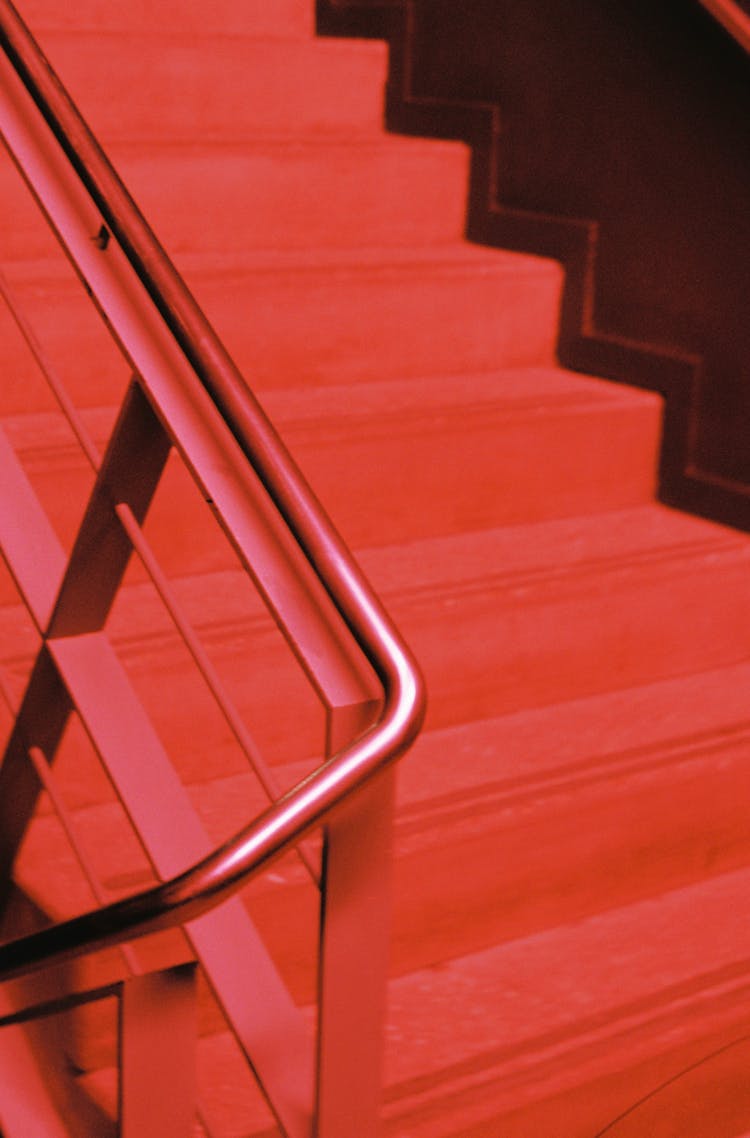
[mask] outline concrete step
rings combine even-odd
[[[743,535],[654,506],[362,550],[359,560],[425,667],[430,697],[429,723],[441,727],[729,666],[750,657],[750,628],[740,614],[750,611],[750,543]],[[177,580],[176,591],[271,763],[322,753],[323,721],[319,705],[277,630],[238,569]],[[201,769],[227,745],[227,730],[195,675],[192,663],[149,585],[136,583],[122,592],[109,627],[124,662],[185,778],[195,766]],[[12,645],[20,617],[13,607],[1,610],[3,642]],[[20,675],[27,665],[16,650],[5,666]],[[290,726],[289,707],[295,707],[295,721]]]
[[[661,415],[660,401],[654,396],[556,369],[517,369],[504,372],[265,393],[262,401],[285,442],[347,540],[358,545],[388,543],[500,525],[646,504],[653,495]],[[3,419],[3,428],[66,544],[71,544],[92,480],[91,472],[61,416],[53,411]],[[193,485],[174,460],[150,530],[166,568],[183,573],[216,569],[215,544],[205,530]],[[82,418],[102,453],[116,413],[113,408],[86,409]],[[540,457],[532,467],[527,458],[531,451]]]
[[[326,135],[262,139],[240,143],[122,144],[109,147],[109,156],[168,253],[227,253],[256,248],[318,248],[344,246],[416,246],[459,241],[464,227],[468,152],[459,144],[373,135],[332,137]],[[0,193],[8,211],[0,224],[5,260],[45,257],[52,246],[37,207],[24,199],[29,195],[8,161],[0,167]]]
[[[740,662],[750,655],[750,623],[741,615],[748,611],[750,542],[743,534],[656,506],[432,539],[394,548],[362,550],[361,562],[426,669],[434,727],[652,682]]]
[[[348,249],[249,253],[233,259],[183,256],[176,259],[194,293],[254,390],[328,385],[491,371],[508,367],[553,365],[562,274],[557,264],[544,259],[456,244],[426,249]],[[129,371],[66,263],[46,261],[9,265],[9,277],[19,301],[76,402],[100,407],[119,398]],[[4,335],[6,376],[0,409],[2,415],[47,407],[38,371],[4,309],[0,314],[0,334]]]
[[[307,391],[269,392],[262,397],[270,416],[343,534],[355,546],[392,543],[430,536],[648,503],[654,491],[662,408],[657,398],[554,368],[531,367],[484,373],[323,388]]]
[[[209,15],[204,4],[197,0],[161,0],[156,6],[148,0],[132,0],[127,4],[112,5],[108,0],[81,0],[73,7],[61,5],[53,0],[25,0],[22,13],[24,19],[36,34],[51,31],[162,34],[180,29],[181,33],[204,37],[208,31],[212,35],[250,35],[289,38],[313,34],[314,4],[311,0],[277,0],[272,4],[259,0],[244,0],[240,5],[234,0],[213,0]]]
[[[402,1138],[487,1138],[499,1134],[513,1138],[590,1138],[646,1095],[718,1049],[745,1035],[750,993],[750,946],[742,918],[750,877],[746,869],[465,957],[446,966],[410,975],[392,985],[389,1042],[389,1082],[386,1132]],[[742,1072],[735,1088],[746,1104],[746,1079]],[[731,1082],[723,1093],[734,1098]]]
[[[375,129],[382,125],[387,49],[380,42],[263,38],[257,36],[175,33],[76,30],[44,32],[43,45],[49,60],[96,135],[106,146],[118,139],[158,140],[241,139],[250,134]]]
[[[745,664],[430,732],[423,735],[401,769],[396,827],[396,908],[393,967],[396,975],[449,960],[569,920],[574,920],[734,869],[749,860],[750,846],[743,813],[750,729],[742,697],[750,677],[750,666]],[[154,879],[136,848],[123,812],[102,783],[98,801],[93,800],[95,781],[81,776],[68,753],[56,768],[67,800],[75,810],[85,848],[97,852],[102,882],[114,896],[123,889],[142,888]],[[315,910],[304,867],[290,858],[254,888],[249,903],[300,1001],[312,999],[314,978],[299,952]],[[56,917],[91,904],[56,821],[43,809],[31,837],[39,852],[24,869],[23,886]],[[206,770],[191,769],[190,796],[207,831],[216,845],[238,830],[265,807],[265,795],[248,769],[206,780]],[[312,764],[304,759],[276,769],[282,786],[302,779]]]
[[[651,1093],[745,1037],[750,991],[750,943],[743,919],[750,872],[746,868],[446,962],[411,972],[391,982],[386,1050],[385,1133],[396,1138],[486,1138],[502,1133],[512,1138],[590,1138]],[[223,1100],[244,1103],[244,1134],[251,1138],[274,1134],[225,1033],[207,1035],[198,1047],[204,1085],[216,1087],[216,1074],[221,1064]],[[723,1093],[747,1121],[747,1082],[743,1066],[724,1067]],[[103,1068],[85,1077],[97,1102],[114,1111],[114,1070]],[[742,1130],[721,1129],[721,1114],[714,1132],[728,1138]]]
[[[750,862],[750,843],[742,812],[750,735],[744,697],[750,665],[739,665],[425,733],[400,769],[397,832],[397,915],[394,927],[394,957],[400,972],[445,960],[692,883]]]
[[[396,826],[396,888],[392,969],[395,976],[445,962],[568,921],[573,921],[734,870],[749,861],[750,846],[744,814],[750,732],[744,700],[750,665],[742,665],[425,733],[401,768]],[[300,1004],[314,999],[313,953],[305,954],[316,926],[316,897],[300,862],[290,857],[257,882],[246,895],[246,902]],[[79,835],[112,897],[154,881],[123,812],[103,783],[94,802],[95,780],[81,778],[79,748],[77,770],[68,749],[56,767],[67,802],[74,809]],[[40,907],[56,919],[91,906],[92,900],[57,821],[43,803],[19,866],[19,881]],[[266,806],[264,794],[247,768],[211,778],[197,767],[188,773],[191,799],[213,844],[226,840]],[[281,784],[288,787],[308,773],[310,761],[298,761],[276,769]]]

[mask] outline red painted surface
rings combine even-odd
[[[566,372],[554,360],[563,277],[558,264],[535,256],[473,248],[460,241],[468,154],[461,144],[393,138],[380,128],[386,59],[382,44],[314,40],[309,2],[215,4],[207,33],[202,4],[118,6],[87,0],[72,11],[30,0],[27,16],[193,287],[394,613],[425,667],[431,695],[429,729],[400,775],[384,1131],[395,1138],[591,1138],[623,1114],[612,1135],[690,1133],[707,1138],[739,1138],[748,1125],[742,1045],[750,1002],[746,801],[749,547],[745,537],[655,504],[661,405],[656,397]],[[174,461],[146,528],[241,714],[266,750],[280,784],[288,786],[323,748],[323,718],[301,691],[269,616],[240,592],[240,575]],[[133,715],[130,726],[168,752],[212,842],[224,838],[264,801],[142,576],[135,568],[126,576],[125,599],[108,624],[123,668],[154,721],[162,744]],[[95,328],[68,275],[2,170],[0,187],[13,205],[0,218],[7,270],[95,437],[104,442],[126,374]],[[72,545],[91,477],[3,312],[2,427],[65,546]],[[110,896],[143,886],[153,874],[75,722],[63,736],[56,768],[63,793]],[[315,901],[301,865],[283,862],[253,886],[243,900],[296,1003],[306,1007],[314,997]],[[239,1063],[214,1000],[200,989],[198,1058],[201,1112],[218,1134],[269,1135],[274,1124]],[[91,907],[91,898],[60,827],[42,802],[17,863],[17,881],[52,919]],[[40,1112],[83,1112],[81,1097],[115,1109],[114,1037],[96,1008],[68,1019],[69,1049],[81,1071],[75,1104],[43,1103]],[[31,651],[12,581],[0,578],[0,671],[20,694]],[[342,974],[328,1001],[353,999],[346,940],[333,923],[328,955]],[[121,975],[122,962],[105,956],[72,977],[78,984]],[[141,946],[151,964],[183,958],[186,947],[172,940]],[[322,1093],[335,1138],[348,1127],[324,1081]],[[33,513],[10,519],[23,558]],[[729,1122],[719,1131],[709,1103],[719,1088]],[[38,605],[49,607],[47,564],[40,566]],[[6,755],[5,779],[30,793]],[[350,883],[345,872],[335,886],[345,908]],[[358,896],[350,903],[364,941]]]

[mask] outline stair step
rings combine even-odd
[[[424,245],[460,240],[464,226],[468,151],[460,144],[373,136],[339,138],[323,135],[319,137],[267,139],[229,144],[164,146],[124,144],[110,148],[110,158],[169,254],[264,248],[272,237],[275,248],[357,246]],[[37,207],[20,200],[27,193],[15,170],[7,162],[0,170],[0,192],[9,209],[0,225],[5,260],[46,257],[51,243]],[[164,195],[164,182],[171,187],[170,195]]]
[[[445,962],[565,921],[575,920],[733,870],[748,860],[749,844],[745,815],[750,729],[745,700],[750,665],[744,665],[425,733],[401,769],[396,827],[396,888],[392,971],[397,975]],[[291,856],[255,883],[245,896],[251,913],[299,1004],[314,999],[313,956],[305,951],[315,930],[317,898],[300,862]],[[47,811],[35,819],[20,867],[19,883],[50,916],[58,920],[93,903],[57,822]],[[148,885],[154,880],[117,802],[84,800],[75,813],[81,842],[96,858],[103,885],[115,895]],[[206,771],[194,771],[189,793],[212,843],[218,845],[264,809],[266,801],[254,777],[246,771],[206,781]],[[278,770],[283,787],[305,776],[310,763],[297,761]]]
[[[311,389],[266,392],[262,400],[274,423],[343,534],[354,544],[388,543],[503,524],[644,504],[653,496],[662,406],[657,397],[556,369],[518,369],[505,372]],[[5,418],[2,424],[48,512],[69,544],[91,484],[91,473],[67,426],[55,412]],[[201,523],[195,508],[195,491],[174,464],[168,475],[169,519],[153,528],[164,535],[155,545],[166,567],[184,572],[215,568],[213,542],[200,543]],[[102,453],[116,413],[112,407],[85,410],[83,419]],[[183,533],[190,536],[190,560],[186,564]],[[527,459],[531,450],[540,458],[532,468]]]
[[[750,676],[748,538],[653,505],[660,400],[566,373],[554,366],[562,271],[553,261],[462,246],[467,154],[461,145],[381,137],[387,45],[313,40],[311,0],[217,0],[209,18],[194,0],[123,5],[83,0],[74,13],[44,0],[28,0],[25,14],[181,268],[345,536],[425,666],[431,701],[429,728],[402,769],[396,833],[396,917],[388,1045],[387,1135],[398,1138],[560,1138],[589,1138],[654,1087],[744,1033],[750,999],[750,943],[743,922],[750,875],[744,818],[750,727],[744,696]],[[205,536],[176,473],[177,508],[165,513],[160,495],[149,525],[178,578],[174,586],[283,788],[302,778],[324,753],[325,714],[277,629],[238,567]],[[261,793],[149,585],[134,567],[108,625],[120,661],[151,717],[180,777],[210,842],[219,842],[264,806]],[[1,175],[0,191],[15,224],[5,243],[20,292],[96,437],[103,440],[128,369],[53,257],[54,244]],[[53,512],[61,538],[70,540],[89,479],[15,334],[7,342],[0,416]],[[55,767],[107,888],[121,896],[154,880],[148,863],[74,719]],[[292,856],[276,864],[241,896],[298,1006],[314,999],[317,896]],[[276,1134],[204,985],[201,994],[201,1054],[206,1094],[223,1130],[250,1138]],[[90,907],[92,900],[47,803],[42,800],[19,862],[19,879],[52,918]],[[113,1021],[95,1007],[76,1014],[69,1047],[97,1101],[111,1115],[117,1099]],[[0,594],[0,665],[18,693],[37,641],[3,572]],[[184,959],[189,950],[178,933],[141,945],[149,960]],[[71,977],[123,970],[116,952],[71,969]]]
[[[750,873],[745,870],[556,928],[401,979],[391,986],[388,1063],[389,1132],[400,1138],[452,1138],[501,1134],[514,1138],[558,1138],[564,1118],[566,1138],[591,1136],[657,1086],[724,1043],[745,1035],[750,993],[750,945],[744,919]]]
[[[61,5],[55,0],[25,0],[22,16],[36,34],[47,31],[130,32],[159,35],[179,28],[182,33],[204,37],[209,23],[211,35],[244,35],[277,36],[286,38],[313,33],[314,5],[313,0],[275,0],[272,5],[265,0],[243,0],[242,5],[233,0],[212,0],[209,17],[205,4],[197,0],[161,0],[156,6],[148,0],[132,0],[127,4],[112,5],[108,0],[79,0],[74,7]]]
[[[566,1138],[590,1138],[655,1089],[744,1035],[750,1000],[750,944],[744,918],[750,875],[746,869],[597,915],[400,977],[390,984],[386,1053],[385,1133],[392,1138],[489,1138],[500,1133],[509,1138],[559,1138],[563,1118]],[[203,1038],[198,1049],[204,1084],[215,1087],[218,1066],[222,1067],[222,1101],[243,1103],[246,1138],[267,1138],[273,1133],[241,1067],[234,1060],[231,1039],[223,1033]],[[114,1110],[114,1069],[87,1075],[86,1082],[102,1105]],[[733,1072],[738,1093],[747,1086],[744,1072]]]
[[[117,139],[159,140],[238,139],[259,132],[372,129],[382,125],[387,48],[377,41],[304,40],[204,34],[198,39],[188,31],[185,35],[77,30],[73,32],[45,32],[43,42],[47,56],[91,128],[106,146]]]
[[[424,665],[431,699],[428,717],[433,728],[738,664],[750,655],[750,633],[739,613],[750,611],[750,544],[743,535],[654,506],[447,537],[361,551],[360,561]],[[321,753],[324,725],[320,705],[277,630],[239,570],[184,578],[175,587],[259,743],[273,763]],[[228,733],[149,585],[134,584],[124,591],[109,626],[122,658],[184,778],[195,768],[218,774],[229,753]],[[3,644],[11,643],[19,612],[2,608]],[[287,709],[294,706],[296,718],[291,730]],[[11,671],[25,665],[13,657]]]
[[[548,365],[554,362],[562,272],[556,261],[456,243],[428,249],[370,249],[266,253],[240,259],[233,265],[220,256],[209,269],[208,259],[178,258],[178,263],[251,384],[259,389],[326,383],[487,371],[509,366]],[[244,303],[227,303],[240,289]]]
[[[540,258],[449,244],[439,249],[370,249],[247,254],[237,260],[182,257],[177,259],[192,289],[252,387],[257,390],[477,372],[522,366],[550,366],[553,362],[562,275],[558,264]],[[118,399],[128,370],[66,264],[45,262],[12,265],[8,274],[21,304],[76,401],[100,406]],[[2,414],[47,406],[45,398],[33,395],[41,386],[37,369],[11,326],[9,315],[1,312],[0,333],[8,332],[4,366],[9,379],[2,395]],[[53,326],[45,319],[51,309],[58,314]]]
[[[428,716],[433,726],[494,716],[502,712],[567,700],[737,663],[750,655],[750,626],[741,615],[750,610],[750,543],[745,535],[655,506],[425,540],[407,546],[362,550],[360,560],[420,660],[424,662],[431,702]]]
[[[729,871],[750,861],[750,838],[743,812],[750,746],[746,696],[750,665],[741,665],[427,732],[401,767],[396,866],[397,900],[393,950],[399,972],[442,961],[551,926]]]
[[[529,367],[486,373],[325,388],[307,391],[267,392],[262,399],[274,423],[347,540],[357,546],[412,541],[423,536],[463,532],[505,524],[643,504],[653,497],[661,418],[660,399],[558,369]],[[528,461],[531,453],[539,457],[533,465]]]

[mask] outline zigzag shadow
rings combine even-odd
[[[721,355],[724,374],[743,356],[743,343],[717,353],[701,326],[693,327],[689,317],[658,313],[649,328],[638,299],[619,306],[627,313],[623,322],[617,320],[617,306],[600,303],[602,277],[618,275],[609,249],[609,264],[603,269],[602,246],[613,228],[606,217],[569,215],[569,208],[527,208],[507,185],[508,143],[503,101],[430,92],[436,72],[419,60],[425,51],[420,25],[420,8],[440,7],[441,0],[318,0],[318,33],[324,35],[381,38],[389,43],[389,72],[386,97],[386,125],[389,130],[414,136],[457,139],[471,146],[471,171],[465,236],[474,242],[555,258],[566,270],[558,346],[559,361],[568,368],[661,393],[665,402],[658,496],[666,503],[750,531],[750,463],[739,424],[750,419],[750,390],[729,393],[725,374],[717,381],[711,355]],[[710,51],[732,55],[736,71],[738,50],[701,10],[691,14],[702,37],[709,29]],[[643,335],[627,310],[629,303],[646,327]],[[750,83],[750,61],[743,56],[739,65]],[[688,4],[693,0],[673,0],[671,7]],[[698,207],[690,197],[688,215]],[[452,48],[444,42],[442,60]],[[661,256],[658,249],[643,260]],[[714,316],[722,302],[714,299]]]

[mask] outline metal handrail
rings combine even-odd
[[[229,428],[383,686],[385,698],[379,720],[359,739],[339,752],[211,854],[175,878],[133,896],[0,946],[0,982],[110,946],[194,919],[237,891],[250,877],[297,842],[365,781],[403,754],[419,732],[425,709],[425,688],[416,662],[211,326],[147,224],[10,0],[0,0],[0,43],[139,278],[179,346],[216,405]]]
[[[750,16],[746,7],[732,0],[700,0],[701,3],[713,16],[732,36],[746,52],[750,52]]]

